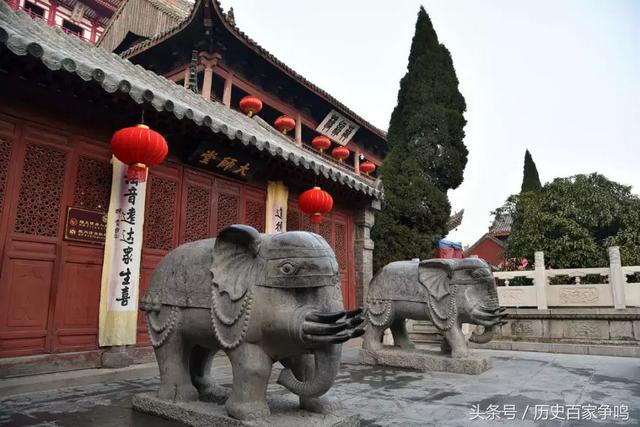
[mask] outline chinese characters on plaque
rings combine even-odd
[[[316,128],[316,131],[328,137],[337,143],[344,146],[351,140],[354,135],[360,127],[353,122],[334,110],[331,111]]]
[[[106,234],[107,222],[107,215],[103,212],[95,211],[74,207],[68,207],[65,226],[65,232],[64,236],[65,240],[93,243],[104,244]]]
[[[236,152],[207,141],[200,143],[188,158],[188,162],[198,167],[214,172],[226,175],[246,181],[250,180],[260,166],[260,161],[249,156],[241,151]]]

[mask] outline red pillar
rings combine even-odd
[[[14,10],[17,10],[19,6],[19,0],[8,0],[8,3],[10,7]]]
[[[96,42],[97,27],[97,23],[96,22],[92,22],[92,24],[90,36],[90,40],[89,40],[91,44],[95,44]]]
[[[57,11],[57,4],[55,0],[51,0],[50,5],[48,17],[47,21],[49,26],[54,26],[56,25],[55,18]]]

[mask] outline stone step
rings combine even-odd
[[[440,334],[438,330],[432,322],[426,321],[410,321],[407,326],[409,334],[410,339],[415,342],[420,343],[440,343],[442,339],[442,335]]]

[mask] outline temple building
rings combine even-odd
[[[339,265],[344,303],[351,308],[361,304],[365,287],[371,278],[373,244],[368,235],[384,191],[372,164],[379,167],[387,152],[386,134],[273,56],[236,26],[232,11],[223,11],[217,0],[182,1],[145,0],[39,1],[12,0],[0,3],[0,258],[0,358],[51,353],[82,352],[87,367],[99,364],[98,327],[105,230],[102,220],[110,203],[112,175],[110,139],[116,130],[143,122],[166,138],[170,153],[163,163],[148,170],[140,278],[141,296],[156,265],[168,251],[185,242],[216,236],[221,229],[233,223],[249,224],[264,233],[272,215],[267,206],[268,187],[276,182],[288,192],[280,230],[309,230],[321,234],[335,250]],[[298,195],[317,185],[332,195],[335,207],[317,225],[298,206]],[[262,109],[251,117],[241,110],[239,101],[249,95],[262,100]],[[71,22],[82,28],[81,36],[70,34],[62,10],[74,12],[78,3],[84,5]],[[137,324],[138,349],[149,345],[145,323],[140,315]],[[283,114],[296,121],[290,132],[280,132],[273,123]],[[320,134],[329,138],[332,147],[322,153],[310,144]],[[335,147],[347,148],[339,161],[330,154]]]

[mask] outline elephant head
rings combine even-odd
[[[469,340],[476,343],[485,343],[491,340],[495,332],[495,328],[506,323],[504,319],[507,315],[499,304],[495,280],[488,264],[479,258],[468,258],[466,259],[433,259],[420,262],[419,271],[420,282],[427,288],[429,296],[428,306],[433,322],[441,329],[448,329],[457,318],[462,322],[475,324],[484,326],[485,330],[482,334],[473,333]]]
[[[344,311],[341,294],[338,265],[333,250],[321,236],[312,233],[296,231],[270,235],[261,233],[247,225],[233,225],[221,231],[216,240],[213,253],[212,320],[216,335],[222,344],[232,348],[240,343],[246,334],[246,327],[253,305],[254,293],[259,294],[261,322],[271,337],[281,337],[283,341],[290,342],[315,356],[315,376],[304,381],[298,380],[290,369],[284,369],[281,373],[278,382],[296,394],[303,396],[318,396],[325,393],[332,386],[340,364],[342,343],[353,337],[362,335],[365,331],[356,328],[363,320],[361,316],[362,310]]]

